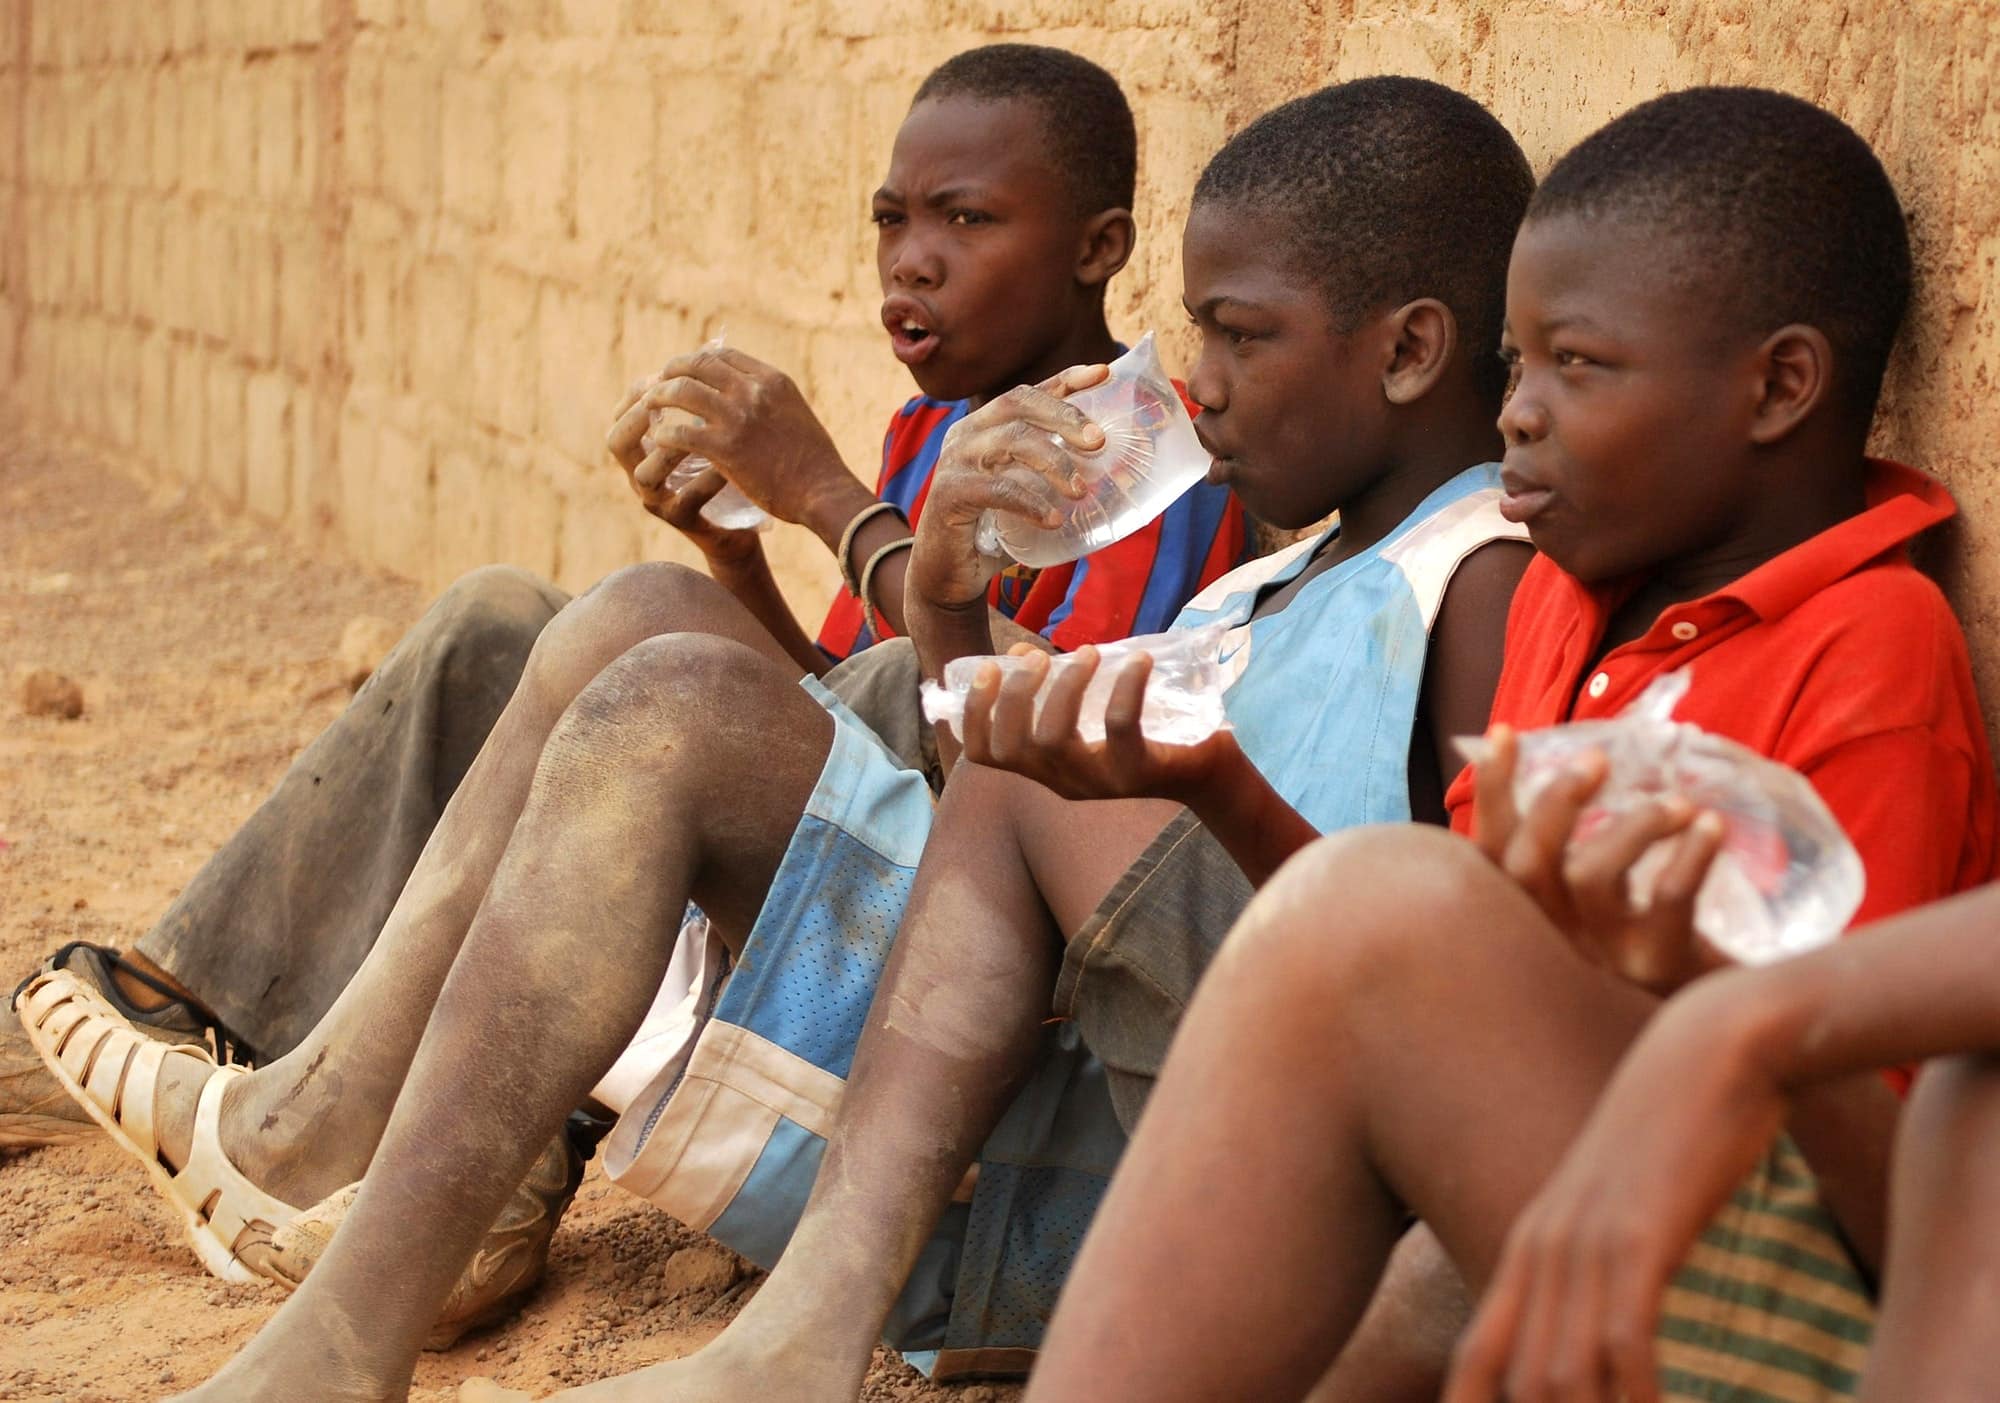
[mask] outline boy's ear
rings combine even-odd
[[[1135,243],[1135,225],[1131,211],[1121,208],[1111,208],[1093,215],[1085,222],[1076,276],[1083,286],[1102,287],[1123,268],[1132,254]]]
[[[1804,324],[1791,324],[1777,330],[1760,345],[1755,363],[1761,379],[1750,425],[1751,442],[1765,446],[1780,441],[1812,414],[1833,391],[1834,355],[1829,339],[1818,328]]]
[[[1455,318],[1447,306],[1437,299],[1425,298],[1408,303],[1389,315],[1383,326],[1388,346],[1388,357],[1382,378],[1385,396],[1391,404],[1403,405],[1416,402],[1435,387],[1456,352],[1458,335]]]

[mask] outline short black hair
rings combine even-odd
[[[1093,62],[1065,50],[1040,45],[1001,43],[971,49],[946,60],[922,80],[911,107],[928,100],[962,98],[974,101],[1025,101],[1041,111],[1051,165],[1068,180],[1078,215],[1088,215],[1112,208],[1130,209],[1134,201],[1137,157],[1135,124],[1129,104],[1115,77]]]
[[[1366,314],[1432,296],[1450,308],[1478,384],[1497,407],[1507,375],[1497,355],[1504,316],[1507,265],[1514,238],[1534,188],[1533,169],[1506,128],[1474,100],[1439,84],[1414,77],[1372,77],[1328,87],[1268,111],[1231,139],[1209,162],[1195,187],[1194,202],[1250,207],[1277,216],[1297,267],[1325,290],[1337,320],[1350,327]]]
[[[1714,309],[1760,335],[1792,322],[1816,326],[1835,348],[1837,382],[1847,394],[1849,411],[1865,422],[1873,411],[1891,351],[1910,298],[1912,271],[1906,219],[1892,182],[1867,142],[1834,115],[1796,96],[1749,87],[1703,87],[1670,94],[1635,107],[1577,145],[1548,174],[1530,209],[1530,219],[1570,215],[1643,221],[1665,244],[1675,243],[1673,267],[1697,277]]]

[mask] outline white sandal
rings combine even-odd
[[[16,994],[15,1005],[28,1039],[54,1077],[99,1126],[145,1167],[154,1186],[181,1217],[189,1242],[206,1269],[226,1282],[247,1283],[268,1278],[254,1263],[268,1254],[272,1232],[292,1219],[298,1210],[273,1198],[243,1176],[223,1153],[218,1135],[222,1097],[230,1080],[245,1073],[239,1066],[216,1066],[206,1047],[162,1043],[143,1034],[73,973],[60,969],[34,978]],[[154,1114],[158,1075],[168,1056],[194,1057],[211,1066],[198,1100],[188,1161],[177,1174],[160,1159]]]

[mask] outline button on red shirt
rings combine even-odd
[[[1691,685],[1675,716],[1750,747],[1806,775],[1853,840],[1867,871],[1867,888],[1857,925],[1979,885],[1995,873],[1996,786],[1962,632],[1940,590],[1907,561],[1906,544],[1956,511],[1946,489],[1923,473],[1895,463],[1873,462],[1864,511],[1767,562],[1716,593],[1666,609],[1644,636],[1595,658],[1611,616],[1633,586],[1587,587],[1541,556],[1533,560],[1514,597],[1492,719],[1521,730],[1617,714],[1663,672],[1690,667]],[[1455,831],[1470,832],[1472,794],[1469,770],[1452,785],[1446,801]]]

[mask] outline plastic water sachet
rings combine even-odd
[[[732,483],[726,483],[702,507],[700,517],[720,529],[769,531],[773,525],[772,519]],[[687,454],[669,471],[661,485],[667,490],[676,493],[684,489],[712,467],[710,460],[700,454]],[[655,446],[650,430],[641,440],[642,453],[650,454]],[[718,336],[703,344],[702,350],[719,350],[724,344],[724,337]],[[677,414],[682,411],[665,409],[655,414],[653,426],[658,427],[662,415]],[[697,427],[704,422],[699,416],[690,416]]]
[[[1861,902],[1866,878],[1859,856],[1832,814],[1804,776],[1737,743],[1670,718],[1690,684],[1683,669],[1659,678],[1616,718],[1565,724],[1521,734],[1513,800],[1523,812],[1552,781],[1594,750],[1608,762],[1605,782],[1578,821],[1579,834],[1649,800],[1677,795],[1723,819],[1726,833],[1696,901],[1695,927],[1718,951],[1741,964],[1764,964],[1829,943],[1844,929]],[[1630,874],[1632,901],[1643,909],[1669,853],[1663,841],[1645,853]],[[1460,753],[1476,765],[1491,752],[1484,737],[1458,739]]]
[[[1160,363],[1153,333],[1147,332],[1129,352],[1110,363],[1108,379],[1067,399],[1105,432],[1105,446],[1089,454],[1073,449],[1057,435],[1050,435],[1074,459],[1087,489],[1083,498],[1058,500],[1064,520],[1057,528],[1044,528],[1010,512],[986,512],[975,536],[979,550],[989,556],[1007,555],[1025,566],[1041,568],[1075,560],[1131,534],[1158,516],[1208,471],[1211,459],[1201,446],[1183,402]]]
[[[1228,627],[1220,622],[1099,645],[1100,665],[1084,693],[1078,717],[1077,734],[1088,743],[1104,740],[1105,712],[1116,677],[1135,653],[1149,653],[1154,661],[1145,692],[1141,718],[1141,733],[1150,740],[1173,745],[1194,745],[1226,726],[1222,702],[1224,679],[1219,652]],[[1028,666],[1023,658],[978,656],[956,659],[945,666],[942,683],[925,681],[921,689],[924,715],[934,724],[948,724],[962,736],[966,700],[977,672],[985,663],[997,663],[1004,675]],[[1052,657],[1049,677],[1037,702],[1037,716],[1050,683],[1077,662],[1073,654]]]

